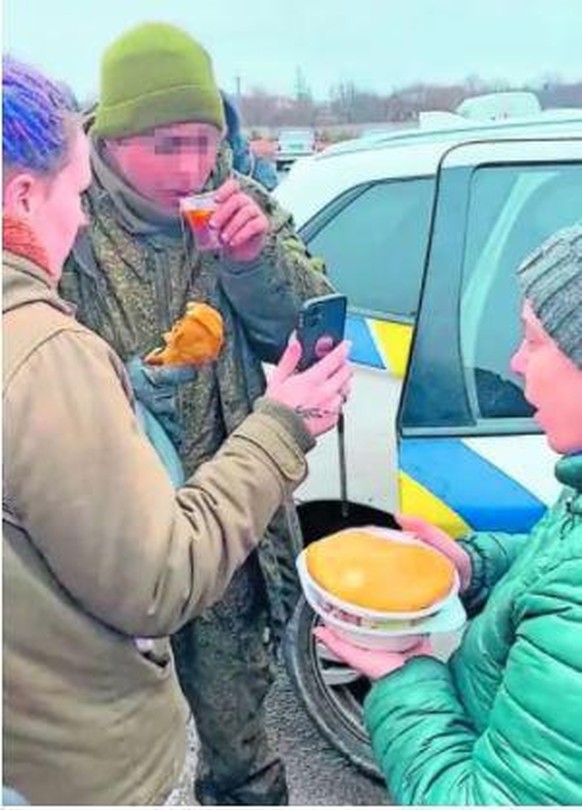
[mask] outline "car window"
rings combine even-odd
[[[309,248],[311,253],[323,257],[326,261],[330,278],[337,290],[346,294],[351,307],[373,314],[412,318],[416,311],[428,240],[429,225],[434,189],[434,178],[419,178],[400,181],[382,182],[370,186],[349,201],[345,206],[336,207],[335,214],[328,218],[325,211],[321,212],[321,228],[310,228]]]
[[[521,339],[521,297],[516,272],[518,265],[552,233],[577,221],[582,197],[582,167],[579,163],[541,164],[449,168],[440,175],[439,198],[431,241],[430,265],[399,417],[401,435],[432,435],[432,431],[465,435],[512,434],[537,430],[531,419],[532,410],[523,395],[521,380],[512,374],[509,362]]]
[[[279,137],[282,139],[295,140],[293,139],[302,140],[309,139],[313,137],[312,131],[308,130],[291,130],[289,131],[281,132]]]
[[[582,195],[582,166],[570,164],[538,167],[481,167],[474,172],[471,183],[463,269],[460,315],[461,354],[470,406],[477,423],[492,419],[512,418],[530,415],[531,411],[522,394],[522,382],[509,370],[509,362],[521,339],[520,309],[522,303],[515,270],[526,256],[555,231],[578,220]]]
[[[286,131],[279,134],[278,142],[281,145],[292,147],[294,146],[301,147],[307,146],[312,147],[315,141],[315,132],[308,130],[297,130],[295,131]]]

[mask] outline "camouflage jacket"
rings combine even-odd
[[[94,144],[93,157],[94,182],[85,198],[90,225],[80,236],[64,271],[60,293],[77,307],[77,318],[111,344],[125,362],[162,344],[162,336],[185,311],[187,300],[205,301],[220,310],[225,323],[225,346],[215,363],[198,369],[193,380],[179,385],[176,408],[184,435],[179,452],[187,476],[216,452],[224,439],[250,412],[253,401],[262,394],[266,385],[261,363],[276,361],[284,348],[303,299],[331,291],[322,262],[311,258],[294,230],[291,218],[255,181],[236,175],[244,191],[254,198],[271,221],[267,244],[258,261],[245,266],[224,261],[218,253],[198,253],[177,218],[167,217],[145,203],[115,176]],[[293,558],[299,549],[300,535],[288,527],[294,511],[287,505],[286,516],[278,513],[258,551],[271,602],[272,615],[277,626],[285,620],[285,583],[292,580]],[[232,173],[229,149],[223,147],[207,187],[217,188]]]

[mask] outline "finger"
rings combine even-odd
[[[333,375],[324,382],[318,383],[319,395],[319,400],[323,405],[326,401],[341,397],[340,391],[345,387],[349,385],[353,375],[353,369],[350,365],[346,364],[335,372]]]
[[[315,638],[322,643],[339,658],[345,662],[349,663],[350,654],[352,654],[351,645],[339,638],[330,628],[319,626],[312,631]]]
[[[293,334],[290,339],[287,346],[278,363],[271,373],[269,382],[277,384],[286,379],[294,373],[301,358],[302,352],[302,346]]]
[[[232,217],[226,226],[220,231],[221,240],[226,244],[230,244],[234,236],[250,221],[259,217],[259,213],[257,209],[252,206],[242,206]]]
[[[308,369],[304,373],[308,380],[319,383],[336,373],[341,368],[345,366],[348,358],[351,347],[351,342],[344,340],[322,358],[315,363]]]
[[[401,525],[409,531],[425,542],[450,556],[449,551],[454,554],[456,546],[454,541],[451,536],[441,528],[426,521],[421,518],[400,516],[403,519]],[[463,553],[459,548],[459,555]]]
[[[429,546],[447,557],[454,565],[459,575],[461,593],[470,585],[470,565],[467,554],[455,540],[446,531],[419,518],[396,514],[396,519],[405,530],[410,532]]]
[[[320,359],[330,352],[334,347],[334,341],[332,337],[328,335],[324,335],[317,340],[315,346],[314,353],[316,358]]]
[[[235,215],[242,209],[248,207],[260,210],[252,200],[245,194],[239,191],[220,204],[210,219],[209,226],[221,232],[228,226]]]
[[[427,521],[415,516],[406,515],[402,513],[396,513],[395,518],[397,522],[405,531],[418,532],[426,531],[430,526]]]
[[[216,190],[214,197],[217,203],[223,203],[231,196],[240,191],[240,184],[235,178],[230,178]]]
[[[268,221],[262,217],[258,217],[253,219],[245,225],[243,229],[238,232],[231,240],[229,246],[234,249],[255,240],[264,238],[268,230]]]
[[[340,394],[336,394],[330,401],[319,407],[319,410],[322,416],[331,417],[338,417],[342,410],[343,406],[343,399]]]
[[[218,203],[216,208],[209,222],[210,227],[220,232],[228,225],[233,216],[244,206],[245,198],[240,192],[236,192],[223,201]]]
[[[328,627],[317,627],[313,632],[314,636],[322,643],[335,655],[351,667],[372,679],[378,679],[404,663],[405,659],[402,654],[377,650],[372,650],[360,648],[340,639]]]

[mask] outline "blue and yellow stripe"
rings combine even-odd
[[[387,370],[394,376],[400,379],[404,377],[409,357],[412,338],[412,326],[393,322],[378,320],[349,313],[346,325],[346,338],[352,342],[351,358],[353,362],[364,365]]]
[[[455,537],[472,530],[520,532],[528,531],[544,512],[547,507],[527,489],[489,461],[465,445],[462,440],[449,438],[431,438],[427,439],[404,439],[399,444],[399,479],[401,510],[409,514],[415,514],[439,525]]]

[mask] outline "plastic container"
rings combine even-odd
[[[458,580],[448,596],[428,609],[407,614],[369,611],[334,598],[317,585],[311,577],[307,569],[304,550],[298,557],[296,563],[301,584],[306,600],[325,625],[333,629],[338,636],[361,648],[397,652],[402,652],[418,644],[425,636],[441,633],[449,633],[460,629],[466,621],[466,614],[458,596]]]
[[[191,195],[180,200],[180,211],[183,219],[188,225],[193,234],[195,245],[199,251],[208,251],[219,250],[221,246],[218,231],[210,226],[210,219],[218,207],[212,192]]]
[[[319,611],[310,603],[312,607],[318,614],[325,625],[333,629],[335,633],[356,646],[366,649],[400,652],[409,649],[419,643],[424,637],[444,633],[450,633],[461,629],[466,621],[466,615],[459,598],[456,596],[437,614],[418,621],[415,625],[405,629],[389,631],[355,626],[342,621],[331,615]]]
[[[406,619],[417,619],[437,613],[445,605],[448,600],[457,594],[460,586],[458,574],[455,569],[453,584],[448,594],[442,599],[425,608],[415,611],[404,612],[400,611],[396,612],[376,611],[345,602],[321,587],[311,577],[307,569],[305,550],[298,556],[296,564],[298,568],[300,577],[306,578],[312,587],[322,600],[334,606],[351,614],[375,621],[380,621],[384,622],[388,620],[400,621]],[[416,538],[412,534],[386,529],[381,529],[374,527],[362,527],[362,531],[367,531],[397,542],[421,546],[427,548],[426,544]]]

